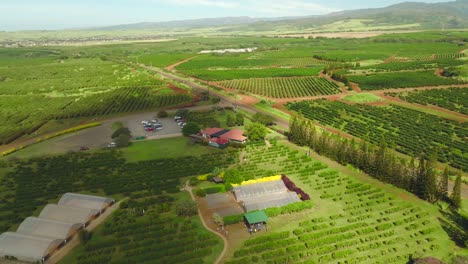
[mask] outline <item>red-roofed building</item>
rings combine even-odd
[[[223,149],[226,148],[229,143],[229,140],[220,138],[210,138],[212,139],[208,139],[208,145],[219,148]]]
[[[225,129],[219,128],[207,128],[205,129],[200,132],[204,138],[210,138],[214,136],[212,135],[214,135],[224,130]]]
[[[247,139],[248,138],[243,135],[244,132],[241,130],[237,129],[233,129],[225,133],[220,136],[221,139],[226,139],[232,142],[233,141],[239,143],[245,143]]]
[[[239,129],[233,129],[231,130],[219,128],[206,128],[200,132],[204,138],[211,139],[217,138],[220,139],[228,140],[229,142],[244,143],[245,143],[247,139],[248,138],[243,135],[243,131]]]

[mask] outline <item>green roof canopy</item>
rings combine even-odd
[[[268,219],[268,217],[264,211],[263,210],[261,211],[257,211],[251,212],[244,214],[245,219],[246,219],[249,224],[253,224],[262,222],[266,222]]]

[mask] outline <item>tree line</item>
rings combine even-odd
[[[388,144],[383,137],[378,146],[372,145],[364,138],[360,142],[356,142],[354,138],[350,140],[324,131],[318,131],[315,125],[309,120],[303,117],[299,114],[294,114],[290,121],[290,131],[288,134],[289,139],[296,144],[309,147],[319,154],[326,156],[344,165],[349,164],[363,171],[373,177],[381,181],[389,183],[413,193],[419,197],[432,203],[442,200],[448,201],[455,208],[460,208],[461,204],[461,171],[458,172],[452,194],[448,196],[448,182],[451,171],[447,167],[439,177],[436,167],[437,159],[436,151],[429,155],[422,154],[417,158],[411,158],[411,160],[405,158],[397,157],[395,152],[388,148]]]

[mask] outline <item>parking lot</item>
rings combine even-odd
[[[134,119],[126,120],[124,123],[130,130],[133,138],[145,136],[144,137],[150,139],[162,137],[175,136],[182,135],[181,128],[174,120],[175,119],[171,117],[163,118],[158,118],[153,115],[148,114],[147,116],[140,115],[138,119]],[[156,120],[159,122],[156,122],[162,126],[160,129],[155,128],[154,131],[147,131],[144,126],[143,121],[150,121],[152,120]]]

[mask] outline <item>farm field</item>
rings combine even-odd
[[[452,264],[455,256],[468,256],[466,227],[467,205],[465,194],[459,211],[449,209],[447,201],[440,200],[433,205],[372,175],[367,175],[350,165],[343,167],[316,153],[286,141],[287,136],[294,142],[288,122],[298,113],[331,131],[329,138],[343,144],[354,144],[334,134],[351,135],[369,142],[373,150],[384,138],[389,154],[394,150],[411,157],[419,157],[437,150],[439,161],[450,166],[450,194],[456,169],[460,169],[465,183],[468,170],[468,129],[463,115],[467,115],[466,74],[466,31],[430,32],[407,34],[395,34],[359,39],[237,37],[184,37],[170,42],[138,43],[75,47],[47,47],[0,49],[0,142],[21,145],[22,140],[36,140],[35,136],[97,119],[104,124],[100,129],[83,131],[84,136],[58,142],[60,138],[42,142],[0,159],[0,232],[15,230],[25,217],[37,214],[46,204],[54,201],[65,192],[77,192],[126,199],[118,210],[97,229],[88,243],[80,245],[60,263],[214,263],[223,249],[223,241],[205,229],[197,215],[185,217],[177,214],[179,204],[190,200],[189,194],[181,190],[185,182],[193,183],[197,176],[210,174],[216,169],[235,170],[245,179],[284,174],[311,196],[312,209],[270,217],[267,232],[243,236],[229,245],[222,263],[386,263],[407,263],[411,257],[433,256]],[[208,93],[209,99],[189,113],[185,121],[195,123],[201,127],[225,127],[236,111],[244,114],[246,125],[251,124],[257,111],[273,116],[275,132],[268,131],[267,142],[249,142],[245,148],[218,149],[196,144],[183,137],[133,142],[128,148],[102,150],[108,143],[113,130],[107,118],[128,118],[142,131],[141,118],[122,115],[128,113],[154,116],[158,110],[192,105]],[[200,51],[246,47],[258,49],[250,53],[205,55]],[[89,145],[81,143],[98,136],[104,144]],[[459,76],[444,79],[440,75],[455,70]],[[395,155],[391,161],[403,163],[402,155]],[[91,150],[77,152],[81,145],[89,146]],[[209,185],[206,181],[197,187]]]
[[[249,163],[244,165],[248,175],[265,175],[264,168],[271,167],[271,164],[278,164],[273,169],[275,173],[283,172],[305,191],[310,194],[314,207],[311,211],[300,213],[300,217],[289,215],[272,218],[269,224],[269,231],[262,234],[254,235],[238,247],[226,263],[393,263],[407,263],[409,254],[437,256],[441,258],[450,252],[446,245],[453,244],[435,220],[436,210],[427,204],[414,203],[401,198],[405,194],[395,195],[399,192],[388,191],[340,173],[296,151],[292,151],[280,145],[267,148],[259,146],[247,149]]]
[[[32,133],[51,120],[98,116],[148,110],[188,103],[192,101],[191,96],[187,94],[177,94],[167,87],[167,83],[141,71],[133,71],[129,68],[115,63],[94,58],[68,59],[63,58],[37,65],[29,65],[29,59],[22,59],[24,65],[0,67],[0,119],[2,123],[0,127],[0,143],[6,144],[26,134]],[[48,55],[44,60],[49,59]]]
[[[351,82],[358,83],[360,88],[363,90],[371,91],[372,90],[379,90],[391,88],[402,88],[415,87],[434,86],[445,85],[462,84],[465,82],[455,79],[443,78],[435,75],[434,71],[422,71],[418,72],[404,72],[384,73],[365,75],[349,75],[348,78]]]
[[[197,217],[182,218],[175,216],[174,209],[179,201],[190,199],[186,193],[180,193],[179,188],[186,177],[209,173],[215,167],[237,169],[245,179],[256,178],[284,173],[311,196],[314,208],[301,213],[299,218],[294,213],[270,218],[268,232],[255,235],[231,249],[223,263],[285,262],[298,263],[305,261],[332,263],[339,261],[367,263],[388,262],[404,264],[411,254],[428,255],[448,260],[455,249],[455,245],[440,225],[453,225],[450,219],[444,217],[436,208],[413,197],[404,199],[397,194],[403,191],[391,187],[362,181],[356,178],[342,174],[292,148],[271,140],[271,147],[261,143],[252,144],[244,150],[227,149],[218,154],[206,154],[199,157],[182,157],[129,162],[118,152],[69,154],[55,157],[25,160],[1,180],[0,188],[4,189],[15,185],[0,198],[7,203],[0,207],[2,230],[12,229],[23,216],[35,211],[48,201],[55,199],[62,192],[72,190],[76,192],[97,193],[117,198],[129,197],[114,214],[95,231],[91,240],[75,249],[61,263],[125,263],[129,261],[150,259],[165,264],[169,259],[175,263],[212,263],[221,250],[220,243],[217,238],[203,230]],[[33,174],[36,180],[34,185],[29,181]],[[238,164],[240,154],[244,157],[244,162]],[[16,208],[11,210],[14,200]]]
[[[468,89],[464,88],[463,89],[457,88],[452,88],[450,89],[438,89],[422,91],[418,91],[398,93],[387,93],[386,95],[397,97],[411,103],[416,103],[424,105],[434,105],[440,107],[466,115],[468,115]]]
[[[252,79],[247,79],[237,80],[218,82],[218,84],[224,87],[236,90],[247,92],[258,95],[276,98],[288,98],[335,94],[340,92],[338,85],[324,78],[316,77],[300,77],[296,78],[274,78]]]
[[[429,153],[432,149],[437,149],[438,157],[441,162],[448,163],[453,167],[468,170],[466,158],[464,154],[468,152],[467,145],[463,140],[467,132],[467,126],[463,123],[440,118],[432,115],[398,106],[378,107],[360,104],[352,105],[337,101],[329,101],[323,99],[312,101],[305,101],[288,104],[288,108],[297,112],[301,112],[305,117],[319,122],[324,125],[336,128],[362,139],[366,139],[374,144],[378,144],[382,138],[395,145],[395,149],[402,153],[415,156],[421,153]]]

